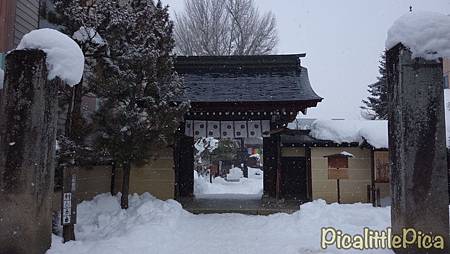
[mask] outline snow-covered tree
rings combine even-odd
[[[278,38],[276,22],[276,18],[272,12],[261,14],[253,0],[185,0],[185,11],[176,16],[175,35],[177,53],[185,55],[249,55],[268,54],[272,52],[278,43]]]
[[[367,99],[362,101],[365,105],[360,108],[365,112],[365,117],[371,119],[387,119],[388,115],[387,77],[386,66],[386,56],[385,51],[381,57],[379,64],[379,72],[381,76],[377,77],[378,81],[370,85],[368,89],[370,95]]]
[[[158,148],[171,144],[176,130],[186,109],[186,103],[177,103],[183,95],[182,84],[174,70],[171,53],[174,47],[173,32],[173,25],[169,18],[168,8],[163,6],[159,0],[156,4],[151,0],[131,0],[129,4],[116,6],[116,10],[108,13],[111,22],[102,31],[101,35],[108,47],[108,54],[98,58],[95,93],[102,99],[101,107],[95,118],[96,128],[99,134],[97,142],[98,147],[107,152],[118,165],[122,165],[123,170],[122,207],[128,208],[128,190],[131,165],[140,162],[145,162],[157,156]]]

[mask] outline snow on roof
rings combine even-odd
[[[356,157],[354,155],[348,152],[344,151],[340,153],[341,155],[349,157]]]
[[[48,79],[51,80],[58,77],[65,81],[68,85],[73,86],[77,84],[81,81],[84,69],[84,55],[78,44],[68,36],[56,30],[46,28],[32,31],[24,36],[17,47],[18,50],[23,49],[42,49],[47,55],[47,66],[49,70]]]
[[[0,89],[4,88],[3,87],[4,77],[4,73],[3,69],[0,68]]]
[[[391,49],[399,43],[401,43],[412,51],[414,57],[421,57],[430,60],[437,59],[441,57],[450,57],[450,16],[433,12],[413,12],[404,15],[394,22],[394,23],[388,32],[388,36],[386,42],[386,48]]]
[[[362,144],[365,141],[376,149],[388,148],[388,122],[384,120],[316,120],[312,125],[310,135],[316,139],[325,140],[330,140],[337,143],[358,143]]]

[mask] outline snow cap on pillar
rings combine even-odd
[[[84,69],[84,55],[78,44],[68,36],[56,30],[45,28],[31,31],[31,32],[23,36],[23,37],[16,49],[18,50],[27,49],[39,49],[44,51],[47,55],[47,67],[49,71],[47,79],[52,80],[58,77],[71,87],[81,82]]]

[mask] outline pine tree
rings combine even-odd
[[[385,52],[381,55],[381,59],[379,62],[379,72],[380,76],[377,77],[378,81],[370,85],[368,90],[370,95],[367,99],[362,101],[365,105],[360,108],[367,112],[367,118],[374,119],[387,119],[388,115],[387,79],[386,64],[386,56]]]
[[[95,4],[99,8],[94,8],[93,2],[74,0],[45,0],[41,2],[40,11],[40,20],[41,26],[57,29],[71,37],[79,44],[85,56],[85,69],[82,81],[72,88],[67,86],[61,87],[58,100],[61,109],[66,109],[66,117],[65,130],[57,137],[59,146],[57,153],[58,162],[55,174],[55,186],[59,187],[62,183],[62,176],[65,168],[77,165],[79,166],[101,161],[106,162],[106,158],[100,154],[95,153],[90,143],[85,141],[87,136],[92,135],[93,129],[89,119],[84,116],[81,107],[82,101],[82,97],[91,92],[92,92],[91,85],[95,79],[96,74],[95,71],[97,65],[96,58],[105,54],[107,45],[101,41],[97,31],[103,29],[107,24],[111,22],[107,13],[114,11],[118,1],[96,0]]]
[[[108,153],[115,162],[123,167],[123,184],[121,205],[124,209],[128,208],[128,194],[130,171],[132,164],[143,163],[157,156],[157,148],[171,144],[176,130],[186,109],[186,104],[174,102],[181,98],[183,93],[182,84],[174,70],[171,54],[174,46],[173,33],[173,25],[169,18],[168,8],[162,6],[160,1],[156,4],[151,0],[132,0],[128,5],[118,6],[116,10],[109,13],[112,22],[107,25],[101,35],[108,45],[108,54],[98,58],[98,71],[95,92],[102,100],[102,105],[95,118],[96,129],[99,134],[97,141],[98,147]]]

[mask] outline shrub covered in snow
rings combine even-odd
[[[414,57],[422,57],[429,60],[444,57],[450,57],[450,16],[438,13],[430,12],[412,12],[404,15],[394,22],[393,26],[388,30],[388,37],[386,41],[386,48],[389,49],[401,43],[412,51]]]
[[[49,72],[48,79],[51,80],[58,77],[65,81],[68,85],[73,86],[79,83],[82,79],[84,67],[84,55],[78,44],[68,36],[56,30],[46,28],[32,31],[24,36],[17,47],[18,50],[23,49],[42,49],[47,55],[47,65]]]

